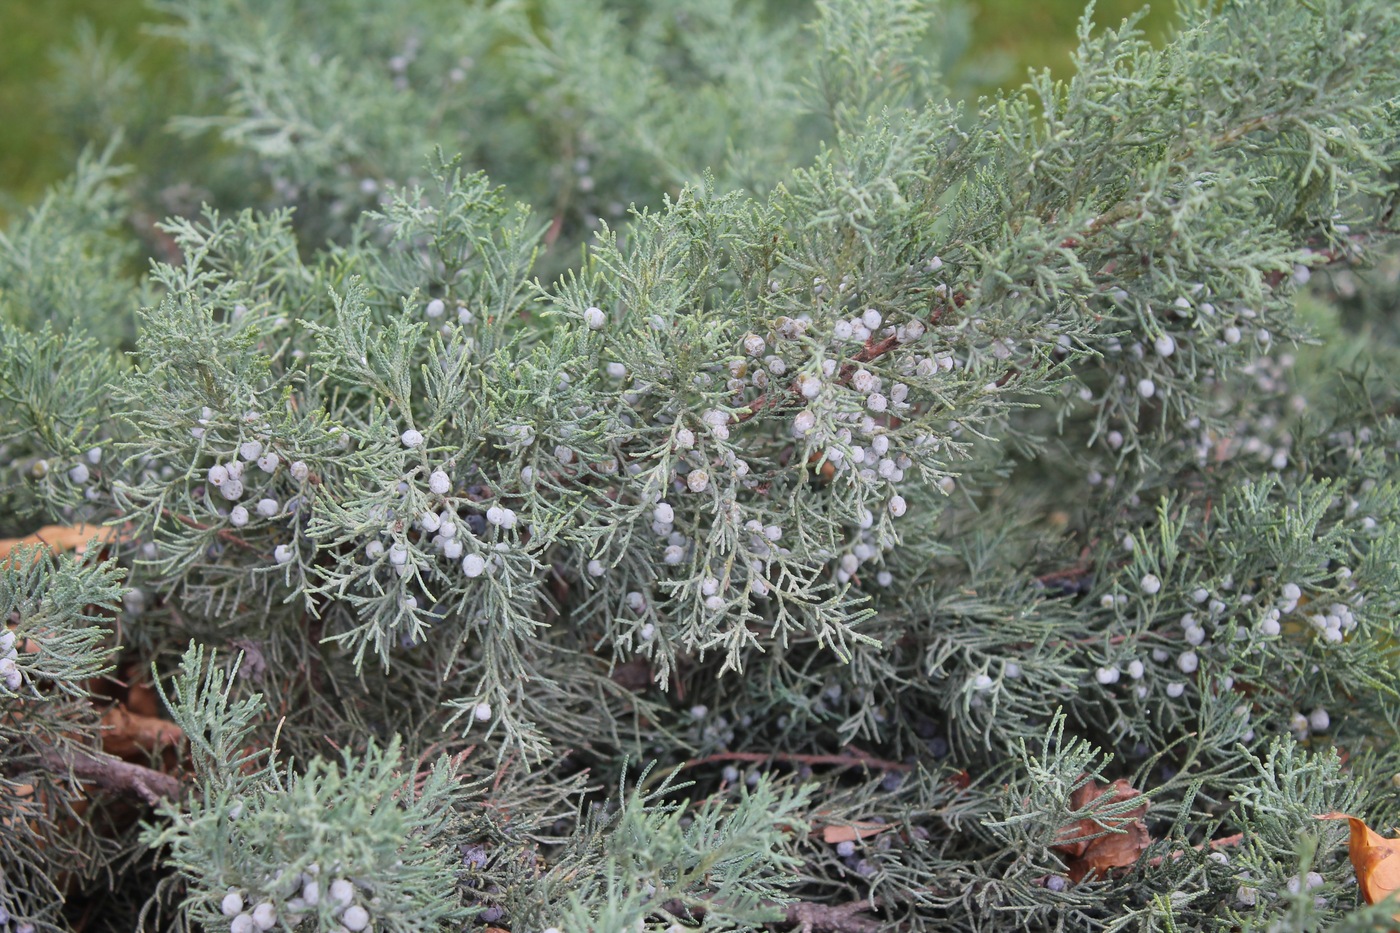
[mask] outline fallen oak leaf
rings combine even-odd
[[[1367,904],[1375,904],[1392,897],[1400,890],[1400,838],[1386,838],[1373,831],[1360,818],[1334,811],[1314,817],[1320,820],[1347,820],[1349,825],[1349,854],[1362,895]],[[1400,912],[1396,912],[1395,919],[1400,920]]]

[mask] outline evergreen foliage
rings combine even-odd
[[[945,12],[918,0],[822,0],[810,8],[703,0],[494,3],[197,1],[163,4],[162,31],[184,47],[190,106],[167,117],[193,158],[163,180],[118,138],[0,237],[0,413],[6,533],[25,534],[45,520],[112,531],[77,557],[18,550],[0,572],[15,647],[0,694],[0,776],[6,797],[0,930],[686,930],[1364,930],[1388,923],[1395,907],[1359,905],[1335,809],[1385,828],[1400,820],[1400,433],[1393,211],[1400,188],[1400,14],[1388,0],[1181,0],[1174,36],[1154,49],[1133,26],[1081,31],[1074,78],[962,103],[941,82]],[[101,751],[149,671],[181,747],[118,763]],[[1136,832],[1143,843],[1113,869],[1081,877],[1088,843]],[[112,61],[72,75],[73,87],[135,77]],[[140,223],[196,191],[216,202]]]

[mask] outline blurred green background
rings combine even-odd
[[[119,53],[135,56],[136,70],[148,77],[160,77],[166,87],[177,68],[175,51],[142,29],[155,15],[144,0],[0,0],[0,216],[10,207],[32,201],[43,188],[68,172],[71,148],[60,135],[60,122],[44,89],[58,74],[57,53],[74,47],[85,20],[100,40],[109,41]],[[1086,0],[976,0],[964,4],[972,15],[972,60],[994,58],[1004,86],[1014,86],[1022,82],[1028,68],[1048,67],[1058,77],[1068,76],[1077,23]],[[1140,0],[1100,0],[1095,9],[1096,24],[1115,24],[1144,5]],[[1163,36],[1171,19],[1169,5],[1162,1],[1143,23],[1152,38]]]

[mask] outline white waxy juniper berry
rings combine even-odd
[[[333,879],[327,889],[327,894],[331,903],[338,905],[343,908],[351,904],[354,898],[355,888],[351,882],[343,878]]]
[[[809,410],[803,410],[794,417],[792,424],[792,431],[795,436],[799,437],[803,437],[810,433],[816,426],[816,417],[814,413]]]
[[[256,928],[261,931],[271,930],[277,925],[278,917],[275,905],[269,901],[262,901],[252,909],[250,916]]]
[[[244,904],[244,899],[242,893],[236,889],[230,889],[224,896],[220,903],[220,909],[224,916],[231,917],[238,915],[243,910]]]
[[[370,919],[369,913],[363,906],[356,904],[347,907],[340,917],[341,924],[352,933],[360,933],[368,928]]]

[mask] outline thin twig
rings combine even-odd
[[[1202,851],[1207,848],[1213,851],[1224,848],[1240,845],[1244,840],[1244,833],[1236,833],[1236,834],[1211,840],[1207,843],[1193,846],[1190,851]],[[1187,850],[1175,850],[1167,856],[1158,856],[1149,860],[1148,864],[1155,867],[1160,865],[1167,859],[1175,860],[1184,856]]]
[[[162,514],[196,530],[205,531],[211,530],[212,526],[201,523],[190,517],[174,512],[167,508],[161,508]],[[255,551],[261,551],[258,547],[250,543],[226,529],[217,529],[214,533],[221,539],[248,550]]]
[[[849,754],[804,754],[773,752],[721,752],[700,758],[688,760],[679,765],[679,769],[686,769],[710,763],[725,761],[740,761],[757,763],[778,762],[811,765],[833,765],[841,767],[853,767],[860,766],[883,770],[905,772],[912,770],[912,766],[905,763],[880,759],[861,752]]]
[[[879,921],[858,915],[870,905],[859,901],[835,906],[798,901],[785,905],[787,924],[797,925],[801,933],[879,933],[883,926]]]
[[[182,786],[174,777],[151,768],[123,761],[113,757],[80,749],[69,749],[62,752],[50,749],[41,752],[39,758],[44,767],[55,773],[71,775],[80,779],[93,782],[106,790],[138,798],[154,808],[163,800],[178,801],[182,794]]]
[[[870,908],[870,904],[860,901],[837,905],[828,905],[802,901],[781,904],[766,902],[761,906],[780,909],[785,913],[784,918],[773,922],[777,924],[795,927],[802,933],[877,933],[887,927],[878,921],[859,914]],[[694,920],[702,918],[706,912],[704,905],[687,905],[677,898],[664,903],[662,908],[674,916]]]

